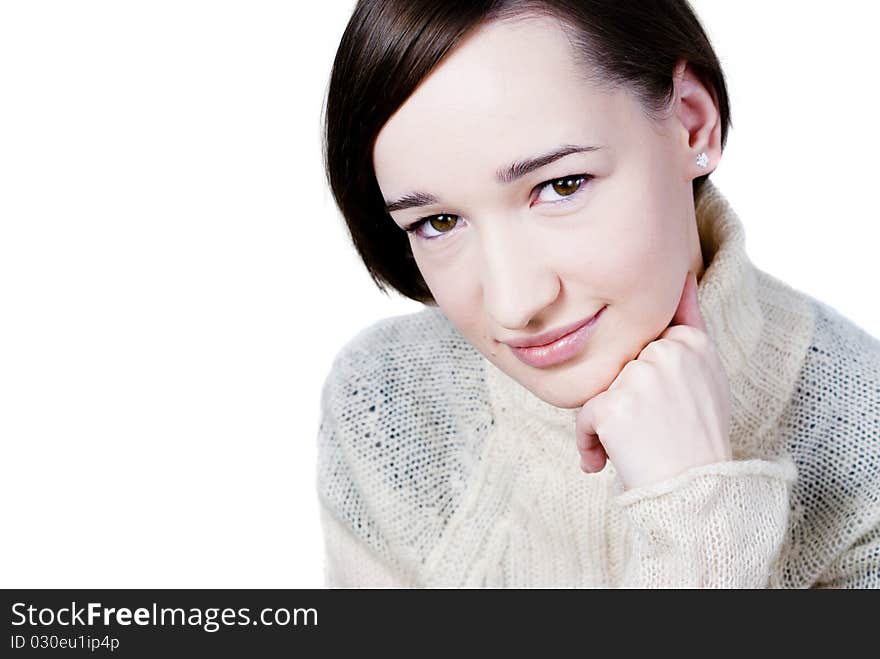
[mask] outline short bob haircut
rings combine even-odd
[[[530,15],[555,17],[570,38],[586,81],[603,90],[626,89],[638,100],[645,116],[655,121],[662,117],[673,99],[672,76],[676,62],[684,58],[713,95],[720,112],[722,151],[731,121],[727,89],[720,63],[702,26],[687,0],[359,0],[341,39],[331,73],[322,119],[324,171],[335,201],[346,222],[354,244],[375,283],[384,294],[389,286],[404,296],[431,306],[437,306],[414,260],[406,232],[400,229],[385,210],[384,200],[375,176],[372,156],[375,139],[383,126],[438,64],[473,29],[488,22]],[[694,198],[708,177],[708,173],[693,180]]]

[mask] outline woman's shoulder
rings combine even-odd
[[[446,432],[461,431],[472,426],[475,418],[489,415],[484,359],[437,308],[428,307],[418,312],[382,319],[359,331],[337,353],[322,388],[322,412],[325,418],[345,421],[341,426],[352,429],[373,431],[374,441],[408,437],[410,443],[429,442],[440,433],[441,428]]]
[[[876,503],[880,498],[880,341],[830,305],[808,296],[815,312],[815,326],[783,425],[788,448],[797,465],[799,476],[793,492],[794,538],[807,538],[821,533],[833,546],[815,544],[801,544],[794,559],[797,568],[813,580],[850,547],[856,547],[880,531],[880,514]]]
[[[360,392],[371,391],[374,396],[382,395],[382,401],[373,400],[386,406],[402,403],[406,399],[419,399],[446,394],[452,388],[483,381],[482,357],[440,310],[434,307],[427,307],[417,312],[380,319],[356,333],[337,351],[325,380],[324,389],[361,383]]]
[[[855,366],[867,376],[880,377],[880,338],[873,335],[830,305],[814,298],[809,297],[816,314],[816,323],[813,342],[810,347],[811,354],[806,356],[816,361],[826,361],[838,358],[846,360],[850,366]]]
[[[796,392],[803,407],[808,406],[814,414],[833,416],[835,422],[861,427],[873,437],[874,449],[880,456],[880,340],[830,305],[807,295],[816,315],[814,330],[805,354]]]
[[[336,355],[323,387],[321,399],[321,421],[318,436],[318,490],[323,504],[357,536],[392,563],[413,568],[428,554],[457,506],[491,422],[482,357],[436,308],[430,307],[418,312],[379,320],[355,334]]]
[[[840,469],[842,473],[838,484],[844,485],[854,479],[876,483],[876,493],[880,496],[880,340],[828,304],[810,297],[815,313],[815,326],[796,385],[790,410],[789,423],[803,431],[794,435],[801,437],[799,449],[805,462],[827,462],[824,474]]]
[[[880,477],[880,340],[830,305],[806,295],[814,310],[815,324],[798,377],[790,410],[794,418],[803,423],[809,420],[808,428],[812,443],[823,445],[828,451],[833,438],[852,440],[852,451],[858,451],[873,462],[877,470],[876,477]],[[834,442],[836,452],[841,450],[840,442]]]
[[[829,304],[798,288],[793,287],[768,273],[756,268],[759,285],[759,299],[763,317],[769,326],[765,343],[777,353],[797,354],[796,386],[791,404],[806,403],[814,410],[818,407],[824,410],[837,409],[864,412],[867,417],[866,404],[877,416],[880,393],[880,340]],[[762,358],[772,358],[772,354],[762,353]]]
[[[455,351],[465,349],[470,346],[442,312],[436,307],[427,306],[420,311],[380,319],[360,330],[343,345],[334,359],[333,368],[341,368],[362,362],[394,361],[402,353],[406,353],[408,359],[417,359],[422,363],[436,361],[446,347]]]

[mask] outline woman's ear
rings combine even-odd
[[[681,127],[682,145],[686,178],[690,180],[714,171],[721,159],[721,126],[720,113],[711,89],[702,82],[686,60],[681,60],[676,64],[673,74],[674,96],[674,114]],[[706,167],[697,166],[697,156],[704,152],[708,157],[708,163]]]

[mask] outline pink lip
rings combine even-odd
[[[520,347],[515,344],[533,344],[544,339],[544,334],[528,340],[506,342],[515,356],[523,362],[534,367],[543,368],[558,364],[570,359],[579,353],[592,333],[593,328],[606,307],[602,307],[596,314],[586,321],[580,321],[573,326],[564,327],[555,332],[556,338],[551,335],[551,342],[541,345],[526,346]]]

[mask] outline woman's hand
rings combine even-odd
[[[695,274],[688,272],[678,307],[669,326],[658,339],[645,346],[636,359],[627,363],[607,389],[586,402],[578,413],[576,424],[577,444],[581,457],[581,468],[588,473],[601,471],[609,458],[627,490],[660,481],[680,474],[693,467],[732,459],[730,440],[730,391],[729,382],[697,304],[697,284]]]

